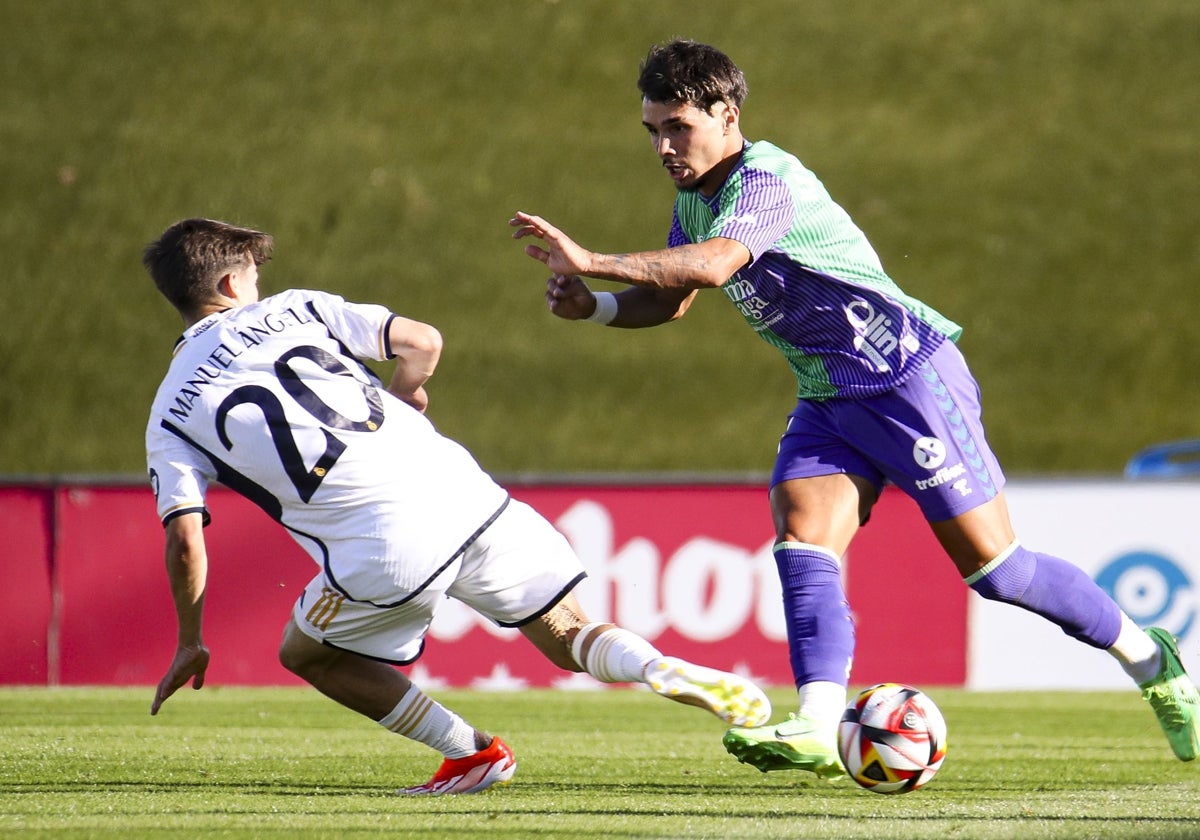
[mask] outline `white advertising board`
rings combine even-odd
[[[1180,637],[1181,654],[1190,674],[1200,674],[1200,483],[1135,481],[1012,481],[1005,490],[1019,541],[1030,550],[1057,555],[1079,566],[1111,594],[1138,625],[1163,627]],[[990,602],[972,594],[968,610],[968,688],[983,690],[1032,689],[1129,689],[1131,682],[1111,656],[1066,636],[1056,626],[1019,608]]]

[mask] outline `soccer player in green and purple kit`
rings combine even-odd
[[[1112,654],[1148,699],[1178,759],[1191,761],[1200,749],[1200,697],[1180,661],[1175,639],[1160,627],[1142,631],[1088,575],[1064,560],[1026,548],[1016,539],[1003,494],[1004,474],[986,442],[975,381],[954,342],[962,330],[953,321],[903,292],[884,270],[869,240],[800,160],[766,141],[748,142],[740,130],[740,110],[747,91],[744,75],[724,53],[703,43],[680,39],[651,49],[641,67],[642,120],[656,153],[678,190],[666,249],[628,254],[593,253],[538,216],[519,212],[510,221],[516,238],[535,237],[525,252],[551,269],[546,296],[551,312],[559,317],[627,328],[653,327],[683,316],[700,289],[720,288],[758,335],[783,353],[798,380],[798,401],[781,438],[770,493],[792,668],[799,694],[799,710],[782,723],[729,729],[723,743],[740,760],[763,770],[802,769],[831,780],[843,775],[835,743],[854,647],[853,623],[840,575],[840,561],[887,481],[915,498],[934,533],[967,584],[984,598],[1019,606],[1052,621],[1071,637]],[[619,281],[632,287],[617,294],[591,291],[580,276]]]

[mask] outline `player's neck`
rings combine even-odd
[[[185,329],[189,328],[212,315],[216,313],[227,311],[235,307],[232,301],[222,301],[203,305],[190,313],[181,313],[184,323]]]

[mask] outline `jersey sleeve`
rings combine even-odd
[[[395,316],[388,308],[380,305],[349,302],[337,295],[314,291],[309,293],[309,308],[341,343],[356,357],[384,361],[394,357],[387,339],[389,325]]]
[[[206,493],[212,468],[194,448],[162,427],[156,429],[152,426],[147,432],[148,467],[151,486],[155,496],[158,516],[164,527],[172,518],[189,513],[201,513],[206,526],[211,518],[206,506]]]
[[[795,207],[791,191],[783,179],[772,173],[759,169],[745,168],[737,172],[725,188],[731,200],[722,201],[721,211],[714,220],[706,238],[724,237],[740,242],[751,252],[753,260],[757,260],[790,231],[795,215]]]

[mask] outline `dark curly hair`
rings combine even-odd
[[[641,64],[638,87],[644,99],[659,103],[678,102],[689,103],[709,113],[716,102],[723,102],[740,107],[749,92],[743,73],[728,56],[711,46],[687,39],[676,39],[666,44],[653,46]]]

